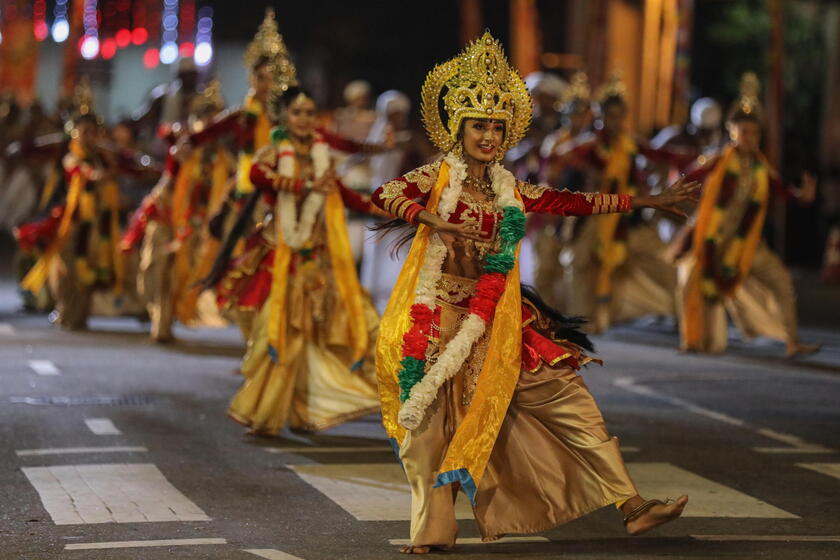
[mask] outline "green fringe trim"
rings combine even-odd
[[[484,273],[498,273],[507,274],[513,267],[515,263],[515,257],[512,253],[503,251],[503,252],[498,253],[487,256],[484,268]]]
[[[500,230],[500,236],[503,242],[515,244],[519,242],[525,235],[526,218],[524,213],[518,208],[514,206],[508,206],[503,209],[504,214]]]
[[[401,389],[400,397],[400,401],[404,402],[408,399],[412,387],[424,377],[426,360],[418,360],[413,357],[404,357],[401,361],[402,368],[398,374],[399,385]]]

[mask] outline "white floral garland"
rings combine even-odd
[[[422,379],[411,388],[408,398],[402,403],[398,416],[399,424],[410,430],[416,429],[423,420],[426,410],[436,398],[439,388],[459,371],[469,355],[475,342],[484,334],[487,326],[483,319],[471,313],[464,321],[457,334],[450,340],[437,360],[425,373]],[[438,282],[441,276],[443,263],[448,251],[438,235],[433,234],[418,276],[418,286],[414,304],[423,304],[434,310]],[[443,190],[437,214],[446,221],[456,208],[467,172],[466,162],[450,154],[444,159],[449,166],[449,185]],[[490,168],[491,185],[496,196],[494,203],[499,210],[512,205],[524,211],[522,203],[515,196],[515,177],[499,163],[493,163]]]
[[[299,222],[297,212],[297,198],[295,193],[285,191],[280,193],[277,203],[279,207],[280,224],[283,240],[292,250],[300,250],[311,238],[315,223],[323,206],[325,198],[324,194],[319,192],[310,192],[304,201],[301,209]],[[314,176],[316,180],[324,176],[330,166],[330,157],[327,143],[320,138],[316,138],[311,148]],[[291,178],[295,177],[295,162],[294,147],[290,141],[284,139],[279,146],[280,158],[278,165],[278,171],[281,176]]]

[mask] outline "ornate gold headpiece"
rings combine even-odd
[[[562,101],[564,105],[577,101],[580,101],[588,103],[591,98],[591,90],[587,74],[582,71],[577,71],[571,78],[569,86],[565,89]]]
[[[618,97],[626,100],[627,90],[626,85],[623,80],[621,72],[617,70],[612,72],[606,82],[597,89],[595,94],[595,98],[598,102],[602,102],[611,97]]]
[[[435,67],[427,76],[421,91],[422,100],[421,111],[424,124],[431,141],[444,152],[451,150],[455,144],[461,123],[466,118],[478,118],[505,121],[506,133],[500,154],[504,153],[521,140],[528,128],[532,115],[532,101],[524,82],[518,73],[509,63],[500,43],[486,30],[483,36],[471,44],[457,57]],[[441,98],[448,118],[445,126],[443,121],[439,105]]]
[[[289,54],[282,37],[279,33],[274,11],[272,8],[267,8],[265,17],[253,39],[246,49],[245,56],[245,62],[248,69],[253,69],[255,64],[262,59],[267,59],[270,70],[275,79],[275,86],[282,92],[297,84],[296,69],[290,58]]]
[[[212,110],[221,110],[224,106],[224,100],[221,91],[221,85],[218,79],[213,78],[204,88],[200,93],[194,97],[190,105],[190,110],[193,114],[197,114]]]
[[[760,82],[757,76],[754,72],[747,72],[742,75],[740,86],[740,94],[733,104],[730,110],[730,118],[738,113],[746,115],[753,115],[758,119],[762,118],[763,112],[759,96],[760,92]]]

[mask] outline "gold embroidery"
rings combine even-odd
[[[444,273],[442,273],[437,286],[436,296],[438,300],[455,305],[463,303],[474,294],[474,291],[477,280],[462,277]]]
[[[539,199],[547,190],[547,188],[541,186],[526,182],[518,182],[518,187],[521,195],[530,199]]]
[[[436,182],[439,171],[441,165],[440,161],[425,165],[408,172],[404,175],[404,179],[410,183],[416,183],[420,191],[425,194],[429,192]]]

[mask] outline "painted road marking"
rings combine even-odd
[[[340,452],[393,452],[392,446],[366,447],[314,447],[305,446],[303,447],[265,447],[265,451],[272,453],[317,453]]]
[[[690,535],[692,539],[707,541],[722,541],[727,542],[731,541],[764,542],[840,542],[840,536],[799,535]]]
[[[164,540],[130,541],[105,542],[95,543],[78,543],[65,545],[65,550],[83,550],[104,549],[127,548],[156,547],[183,546],[212,545],[223,545],[228,543],[225,538],[197,538],[195,539],[174,539]]]
[[[302,560],[301,558],[275,549],[246,549],[245,552],[270,560]]]
[[[310,464],[286,465],[305,481],[360,521],[401,521],[410,519],[410,496],[404,473],[399,465],[395,464]],[[684,493],[691,497],[683,517],[763,518],[794,519],[798,516],[731,488],[667,463],[626,463],[630,473],[642,495],[661,496],[678,496]],[[455,509],[457,519],[472,519],[472,509],[464,496],[460,494]]]
[[[101,453],[128,452],[148,452],[147,448],[140,446],[111,446],[109,447],[82,447],[60,448],[28,449],[30,450],[17,450],[16,454],[21,457],[26,456],[44,456],[49,455],[72,454]]]
[[[84,420],[90,431],[97,435],[120,435],[121,431],[116,427],[110,419],[106,418],[90,418]]]
[[[634,393],[665,402],[699,415],[724,423],[752,431],[764,437],[783,443],[787,447],[755,447],[755,451],[765,453],[836,453],[837,450],[819,445],[809,443],[794,435],[778,432],[770,429],[752,425],[744,421],[721,412],[702,407],[684,399],[664,394],[645,386],[637,384],[633,378],[624,377],[615,379],[614,384],[621,388]]]
[[[798,519],[799,516],[775,507],[763,501],[668,463],[627,463],[628,469],[641,494],[645,496],[670,496],[674,498],[682,494],[688,494],[690,500],[682,516],[687,517],[744,518],[792,519]]]
[[[511,543],[540,543],[551,542],[549,538],[537,536],[523,536],[521,537],[503,537],[494,541],[489,542],[485,542],[480,538],[475,537],[467,538],[458,538],[455,544],[462,545],[469,545],[478,544],[487,545]],[[401,546],[411,544],[410,539],[389,539],[389,544]]]
[[[44,506],[56,525],[79,524],[184,521],[206,521],[210,519],[202,510],[174,487],[153,464],[102,464],[98,465],[70,465],[43,467],[27,467],[22,470],[38,493]]]
[[[29,360],[28,363],[29,367],[37,374],[43,376],[55,376],[60,375],[60,372],[54,363],[48,360]]]
[[[840,463],[797,463],[797,466],[817,472],[840,480]]]
[[[0,323],[0,336],[13,336],[17,333],[15,329],[10,323]]]

